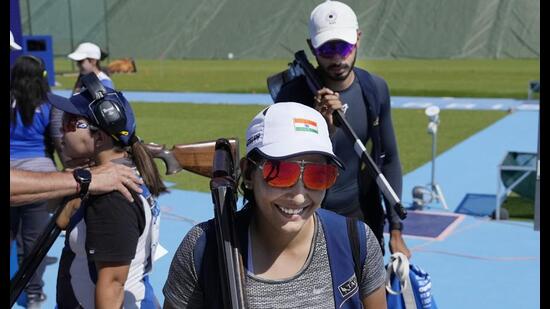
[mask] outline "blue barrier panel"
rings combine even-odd
[[[47,72],[48,82],[51,87],[55,86],[55,77],[54,64],[53,53],[52,36],[48,35],[36,35],[32,36],[23,36],[22,48],[24,54],[32,55],[36,57],[40,58],[44,61],[45,67]]]

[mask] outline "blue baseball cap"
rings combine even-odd
[[[136,126],[135,117],[131,106],[122,93],[111,88],[105,87],[106,92],[102,99],[94,101],[94,99],[88,91],[84,90],[74,95],[69,99],[64,98],[53,94],[48,94],[48,98],[53,106],[65,112],[85,117],[89,120],[96,126],[110,134],[111,136],[125,145],[130,145],[137,140],[135,136]],[[94,107],[101,101],[110,101],[112,104],[106,104],[107,108],[102,108],[101,112],[105,119],[122,112],[127,120],[124,122],[108,123],[104,121],[100,121],[94,114]]]

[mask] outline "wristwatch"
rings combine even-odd
[[[91,182],[91,177],[92,179],[91,173],[88,169],[78,168],[73,171],[73,175],[78,184],[80,188],[79,193],[78,193],[80,198],[83,199],[87,197],[88,196],[89,186]]]

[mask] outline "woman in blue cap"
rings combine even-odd
[[[75,169],[74,174],[80,185],[80,196],[82,202],[74,214],[65,216],[65,222],[57,221],[61,225],[65,225],[70,217],[67,228],[65,245],[60,262],[57,286],[57,304],[59,308],[155,308],[159,307],[148,278],[158,243],[159,209],[155,198],[166,190],[156,166],[150,154],[136,135],[135,118],[130,105],[121,93],[102,86],[96,76],[92,73],[92,80],[81,93],[71,97],[70,104],[53,104],[64,112],[62,131],[65,150],[70,157],[89,157],[99,164],[106,162],[111,162],[132,167],[144,179],[143,194],[134,193],[134,202],[129,202],[118,192],[95,196],[87,195],[88,173],[83,169]]]
[[[100,61],[107,57],[107,53],[101,50],[99,46],[90,42],[85,42],[78,45],[78,47],[70,54],[66,57],[76,62],[79,70],[79,74],[73,88],[72,94],[79,93],[82,86],[82,77],[93,72],[98,78],[103,86],[107,88],[115,89],[114,83],[107,73],[100,65]],[[52,113],[53,141],[60,160],[65,168],[73,168],[87,166],[93,164],[89,158],[71,157],[65,153],[61,141],[62,134],[60,132],[61,123],[63,115],[63,111],[53,107]]]

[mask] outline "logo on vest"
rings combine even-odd
[[[347,104],[343,104],[341,110],[342,108],[343,113],[345,114],[349,107],[350,106],[346,103]]]
[[[354,273],[351,277],[338,287],[340,293],[344,299],[345,299],[352,295],[356,292],[358,291],[358,285],[357,280],[355,275]]]

